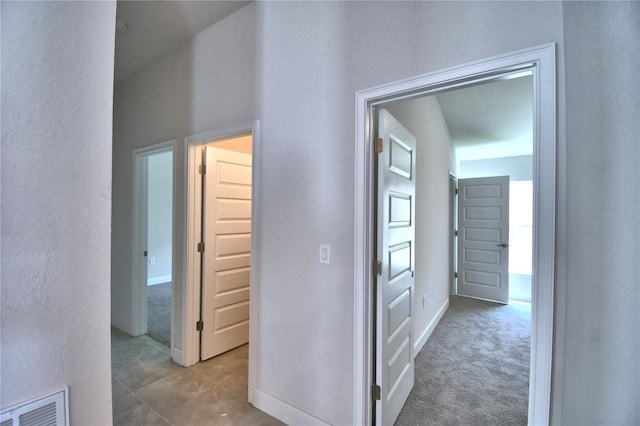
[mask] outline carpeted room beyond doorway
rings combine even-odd
[[[531,304],[515,303],[504,305],[451,295],[449,308],[415,360],[415,385],[397,420],[395,425],[460,425],[465,424],[526,425],[528,408],[530,344],[531,327],[530,314]]]
[[[147,321],[147,333],[150,337],[168,347],[171,345],[171,288],[172,282],[147,286],[147,306],[148,310]]]

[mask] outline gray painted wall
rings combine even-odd
[[[131,287],[132,178],[131,156],[133,149],[172,139],[182,141],[188,135],[257,118],[254,107],[257,61],[255,52],[256,34],[255,5],[249,5],[201,33],[149,67],[116,84],[114,90],[114,134],[113,157],[114,166],[113,193],[112,250],[111,286],[112,321],[128,332],[131,328]],[[185,152],[183,143],[178,142],[174,160],[179,166],[175,172],[176,200],[173,217],[176,224],[173,241],[175,255],[172,270],[175,287],[173,309],[175,319],[182,316],[182,290],[184,239],[184,205],[186,196],[184,192],[184,174]],[[183,339],[181,327],[176,325],[173,329],[175,346],[181,351]]]
[[[638,188],[638,78],[638,3],[483,2],[375,2],[287,3],[271,2],[253,4],[203,32],[191,42],[116,87],[114,175],[113,287],[114,313],[126,298],[130,266],[130,151],[135,147],[256,118],[261,120],[262,169],[260,183],[258,251],[261,257],[257,277],[262,297],[259,301],[260,326],[258,387],[266,393],[331,424],[352,422],[353,336],[354,92],[371,86],[549,42],[558,43],[558,183],[555,332],[552,421],[556,424],[639,423],[638,357],[640,341],[638,307],[638,192],[628,188]],[[318,243],[332,244],[332,263],[329,267],[317,265]],[[182,275],[181,259],[175,259],[174,272]],[[184,152],[177,151],[177,164],[184,164]],[[183,171],[178,171],[177,182],[183,182]],[[184,223],[180,210],[174,220]],[[175,241],[183,241],[180,229]]]
[[[561,3],[532,3],[385,2],[367,3],[355,2],[321,3],[258,3],[258,22],[261,29],[257,54],[263,59],[259,79],[258,116],[261,122],[264,164],[278,164],[282,167],[266,167],[261,177],[261,201],[260,268],[257,272],[264,297],[260,302],[260,331],[266,337],[273,329],[286,339],[265,338],[259,345],[260,369],[258,383],[266,392],[329,423],[338,424],[351,423],[353,378],[353,238],[354,92],[383,83],[523,48],[563,39]],[[321,241],[332,243],[332,266],[321,271],[317,264],[317,244]]]
[[[640,271],[640,105],[638,72],[640,68],[640,2],[569,2],[563,4],[566,75],[566,135],[561,133],[558,232],[558,280],[556,285],[557,307],[554,371],[553,421],[558,424],[640,424]]]
[[[510,181],[530,181],[533,177],[533,156],[518,156],[516,157],[508,157],[487,159],[475,160],[470,160],[460,161],[458,178],[484,177],[499,176],[510,176]]]
[[[148,156],[148,232],[147,239],[148,261],[147,277],[148,283],[156,284],[171,281],[172,269],[172,222],[173,199],[172,195],[173,189],[173,155],[171,151],[166,151]]]
[[[70,416],[72,424],[112,424],[111,399],[109,301],[112,107],[116,2],[99,2],[2,2],[1,113],[2,126],[1,235],[1,332],[0,380],[2,388],[0,404],[3,408],[70,386]]]
[[[414,321],[414,343],[425,343],[418,340],[427,331],[427,327],[434,321],[449,297],[449,252],[450,248],[449,215],[449,167],[452,162],[450,146],[451,137],[436,97],[430,97],[397,103],[387,107],[390,113],[404,125],[416,138],[416,210],[415,283],[414,299],[412,309]]]

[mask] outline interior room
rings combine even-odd
[[[395,424],[473,422],[473,414],[463,418],[461,412],[474,413],[474,404],[482,405],[485,414],[495,419],[517,424],[526,423],[531,329],[531,240],[533,137],[533,91],[531,75],[516,75],[457,90],[443,91],[434,95],[389,103],[382,105],[416,137],[416,250],[414,314],[416,318],[416,340],[421,343],[416,354],[416,384]],[[466,294],[455,285],[449,295],[448,243],[457,248],[456,239],[448,241],[449,216],[458,217],[457,208],[449,208],[449,174],[462,179],[509,175],[508,264],[504,268],[506,275],[503,285],[508,287],[508,303],[516,306],[503,306],[499,301],[483,302],[491,297]],[[503,364],[501,372],[481,376],[468,365],[477,365],[478,359],[483,359],[484,365]],[[422,335],[420,316],[426,317],[428,323],[438,323],[428,336]],[[488,345],[492,338],[502,340],[493,347],[494,352],[476,344],[483,341]],[[476,354],[473,362],[463,356],[468,351]],[[462,337],[456,327],[466,329],[470,336]],[[483,401],[476,395],[491,394],[491,398]],[[465,377],[470,380],[456,381],[455,377]],[[435,371],[448,373],[438,378]],[[460,300],[460,295],[476,299]],[[457,338],[462,340],[453,343],[446,340]],[[477,389],[472,383],[483,383]]]
[[[169,348],[171,344],[171,295],[172,277],[171,272],[172,264],[173,222],[172,217],[173,207],[173,152],[169,150],[151,154],[147,156],[147,245],[146,249],[148,262],[146,282],[147,324],[147,335]]]
[[[51,398],[58,414],[74,424],[114,424],[130,413],[143,424],[180,424],[190,413],[227,424],[372,424],[389,405],[375,397],[394,391],[393,384],[374,381],[374,312],[384,315],[369,293],[378,267],[390,277],[390,262],[373,258],[372,160],[376,153],[370,104],[392,89],[395,96],[415,83],[438,86],[523,67],[533,72],[534,123],[533,196],[542,188],[543,202],[533,202],[533,263],[532,312],[544,298],[544,315],[532,314],[531,364],[537,366],[529,380],[529,424],[640,424],[639,304],[640,249],[639,130],[640,6],[636,1],[408,2],[119,2],[107,0],[92,2],[1,2],[1,275],[0,412],[8,417]],[[250,243],[250,300],[238,312],[249,313],[250,344],[240,347],[242,361],[223,354],[201,363],[199,346],[200,294],[192,284],[198,268],[195,220],[186,207],[193,204],[198,173],[189,173],[199,143],[240,133],[253,135],[251,233],[235,245],[244,257]],[[434,229],[416,220],[416,246],[397,252],[424,260],[394,272],[415,279],[414,296],[398,299],[397,308],[412,311],[412,319],[392,318],[408,332],[399,355],[420,374],[439,360],[421,356],[439,336],[437,323],[463,328],[446,314],[468,309],[453,301],[471,299],[451,295],[449,173],[462,180],[463,159],[454,157],[449,145],[439,145],[412,178],[438,181],[428,198],[415,196],[415,210],[442,225]],[[140,331],[147,319],[137,307],[147,288],[149,262],[136,231],[134,154],[159,145],[173,148],[173,182],[170,346],[160,345]],[[460,418],[499,423],[478,401],[459,410]],[[415,132],[450,132],[449,126],[428,129],[408,111],[405,125]],[[487,373],[503,371],[504,366],[466,357]],[[521,405],[521,401],[500,400],[493,408]],[[414,375],[413,389],[425,389],[421,374]],[[221,374],[215,383],[201,380],[213,371]],[[395,212],[408,213],[406,197]],[[443,401],[455,401],[451,391],[441,394]],[[513,226],[524,232],[528,225],[524,219]],[[231,378],[234,371],[246,377],[246,383]],[[504,342],[490,338],[485,350]],[[511,273],[527,276],[522,265]],[[400,422],[413,423],[413,417],[398,417]],[[150,359],[161,367],[151,373]]]

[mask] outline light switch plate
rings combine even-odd
[[[319,249],[319,263],[324,264],[330,264],[331,253],[330,252],[330,245],[326,244],[320,244]]]

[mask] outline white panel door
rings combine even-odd
[[[415,137],[385,110],[381,108],[379,112],[378,137],[382,142],[382,152],[377,154],[377,229],[376,256],[381,265],[376,281],[376,382],[380,389],[380,400],[376,405],[376,424],[393,425],[414,385],[414,360],[412,354],[413,343],[412,302],[414,295],[415,201]]]
[[[207,146],[204,153],[206,168],[203,189],[203,238],[204,244],[202,280],[202,304],[201,359],[205,360],[248,342],[249,338],[249,305],[251,238],[251,155]]]
[[[508,304],[509,290],[508,259],[509,217],[509,176],[463,179],[458,179],[458,275],[457,290],[460,295]]]

